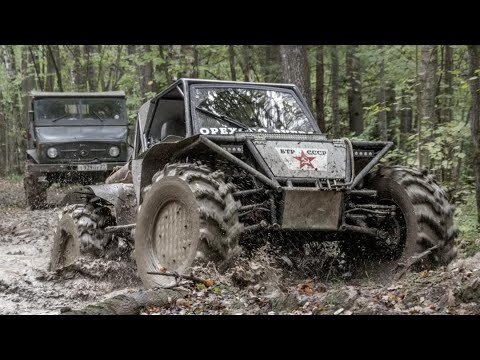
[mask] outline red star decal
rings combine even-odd
[[[312,161],[317,157],[310,157],[305,154],[303,150],[301,151],[301,155],[297,157],[293,157],[297,160],[300,161],[300,169],[301,169],[305,166],[310,166],[308,167],[314,168]]]

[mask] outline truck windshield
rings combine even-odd
[[[50,126],[69,125],[123,125],[127,123],[124,99],[101,98],[89,99],[67,98],[46,98],[44,99],[39,99],[35,101],[35,120],[38,125]]]
[[[193,107],[200,133],[205,134],[230,134],[236,131],[252,131],[298,133],[312,133],[316,132],[303,108],[293,93],[286,91],[257,88],[205,87],[195,87],[192,96]]]

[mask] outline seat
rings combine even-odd
[[[160,140],[162,140],[168,136],[173,135],[181,137],[185,137],[186,133],[186,126],[184,121],[180,118],[172,118],[165,122],[162,127],[161,132],[161,136]]]

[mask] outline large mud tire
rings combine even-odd
[[[46,180],[42,180],[40,176],[37,174],[30,173],[25,175],[24,182],[24,186],[26,202],[27,206],[32,210],[43,209],[47,206],[47,191],[48,185]]]
[[[103,257],[108,253],[109,245],[113,234],[104,232],[106,227],[114,225],[115,221],[108,207],[89,204],[85,205],[81,204],[68,205],[63,210],[63,214],[58,224],[51,253],[50,264],[50,270],[54,271],[62,267],[70,265],[80,257],[86,256]]]
[[[243,226],[239,220],[238,211],[241,204],[232,197],[233,184],[225,182],[222,171],[213,171],[205,165],[185,163],[168,164],[152,177],[152,184],[146,187],[143,192],[144,201],[139,209],[135,234],[135,258],[139,275],[146,287],[167,286],[172,283],[172,278],[148,274],[148,272],[168,271],[181,273],[186,273],[196,259],[215,262],[221,268],[226,267],[234,256],[240,252],[239,237],[243,230]]]
[[[377,265],[385,265],[385,269],[394,270],[390,263],[405,264],[413,255],[421,253],[431,248],[436,247],[430,254],[417,264],[417,268],[430,268],[448,264],[456,257],[455,238],[457,234],[457,230],[453,222],[453,207],[449,204],[446,191],[436,182],[433,176],[419,170],[406,167],[396,166],[394,167],[383,167],[367,179],[365,188],[377,190],[378,194],[378,201],[382,203],[392,203],[398,206],[400,213],[397,217],[402,226],[402,242],[396,256],[391,256],[393,252],[385,253],[385,248],[378,246],[378,242],[371,242],[366,246],[366,240],[355,241],[351,243],[347,240],[342,246],[349,262],[355,262],[360,263],[365,260],[374,259]]]

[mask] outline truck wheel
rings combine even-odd
[[[224,174],[219,171],[212,172],[207,166],[184,163],[168,164],[153,176],[151,185],[144,189],[144,200],[139,209],[135,234],[135,258],[139,275],[146,287],[166,286],[172,284],[172,278],[147,273],[163,271],[185,273],[196,258],[215,262],[222,267],[226,266],[232,258],[241,251],[238,243],[243,227],[238,218],[238,211],[241,204],[232,197],[233,184],[224,182]]]
[[[104,255],[111,239],[111,234],[104,232],[105,227],[114,225],[115,221],[109,208],[104,206],[74,204],[64,208],[62,216],[58,224],[54,237],[54,241],[51,253],[50,270],[54,271],[60,268],[71,264],[81,256],[92,255],[99,257]]]
[[[453,207],[449,204],[445,190],[434,180],[433,176],[419,170],[406,167],[397,166],[382,168],[367,180],[365,188],[377,190],[379,204],[395,204],[398,208],[396,218],[387,224],[383,230],[389,234],[387,244],[381,240],[370,242],[365,239],[352,243],[347,240],[342,245],[348,260],[352,260],[355,262],[372,259],[378,265],[387,264],[395,259],[395,263],[404,263],[411,256],[425,251],[434,246],[438,246],[430,255],[418,263],[422,267],[431,267],[448,264],[456,257],[456,250],[453,242],[457,234],[457,230],[453,223]]]
[[[45,180],[41,182],[37,174],[30,174],[25,175],[24,182],[24,188],[25,192],[26,204],[33,210],[46,208],[47,204],[47,192],[48,184]]]

